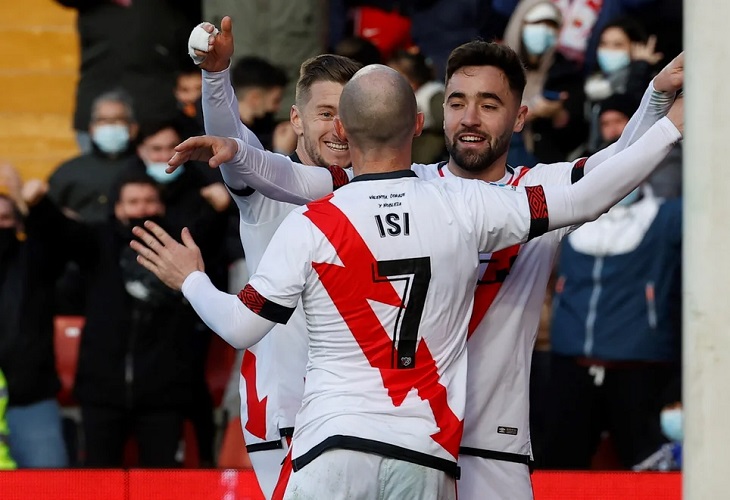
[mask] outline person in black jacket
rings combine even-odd
[[[0,195],[0,369],[6,375],[9,398],[6,417],[10,432],[8,440],[11,454],[19,467],[59,468],[69,465],[62,432],[61,417],[56,395],[60,387],[55,365],[53,345],[53,310],[54,282],[60,274],[69,255],[67,249],[59,245],[52,221],[54,212],[52,205],[47,201],[32,207],[27,217],[23,217],[19,208],[21,200],[19,191],[11,189]],[[19,178],[12,168],[0,165],[5,177]]]
[[[64,226],[65,242],[73,247],[74,257],[80,265],[85,285],[86,322],[82,334],[74,393],[81,406],[82,426],[85,439],[85,465],[92,467],[118,467],[123,465],[124,446],[130,433],[136,437],[139,450],[139,465],[143,467],[174,467],[179,465],[175,459],[184,419],[190,405],[195,384],[196,315],[180,293],[171,293],[138,264],[129,246],[132,227],[147,219],[157,220],[175,233],[179,228],[171,224],[161,198],[159,185],[144,172],[129,172],[122,177],[114,194],[114,217],[99,226],[85,226],[68,219],[58,223]],[[190,227],[205,241],[211,224],[203,217]]]

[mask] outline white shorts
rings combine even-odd
[[[333,449],[325,452],[301,469],[291,474],[284,495],[284,499],[313,500],[355,500],[456,500],[456,484],[453,478],[442,471],[400,460],[369,453],[338,449]]]
[[[281,470],[289,448],[287,438],[282,438],[282,448],[278,449],[250,452],[249,457],[255,473],[257,480],[265,498],[268,500],[272,498],[273,491],[278,481]]]
[[[458,482],[458,494],[459,500],[533,500],[533,495],[529,467],[524,464],[492,459],[488,459],[467,455],[459,455],[459,463],[461,470],[461,478]]]

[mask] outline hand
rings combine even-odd
[[[655,89],[658,91],[666,93],[675,93],[683,87],[684,52],[682,52],[663,68],[653,81]]]
[[[556,101],[548,100],[540,96],[536,96],[528,106],[528,122],[538,118],[551,119],[555,118],[563,108],[564,102],[568,97],[566,92],[561,92],[560,100]]]
[[[204,187],[200,191],[201,196],[213,207],[216,212],[223,212],[230,206],[231,197],[222,182],[217,182]]]
[[[206,135],[189,138],[174,148],[176,152],[168,162],[169,167],[165,171],[170,174],[178,167],[188,161],[206,161],[211,168],[216,168],[221,164],[231,161],[235,156],[238,151],[238,145],[234,139]]]
[[[668,112],[667,116],[682,134],[684,135],[683,127],[684,123],[684,95],[679,95],[675,100],[672,106]]]
[[[211,34],[207,52],[196,50],[194,51],[197,56],[205,58],[199,65],[200,68],[210,72],[217,72],[225,70],[230,64],[230,60],[234,50],[234,42],[232,32],[232,21],[229,16],[225,16],[221,22],[221,29],[217,35],[213,35],[215,27],[210,23],[203,23],[201,26],[204,30]]]
[[[181,233],[182,245],[176,241],[158,225],[151,221],[146,221],[143,228],[136,225],[132,230],[133,234],[141,241],[131,240],[130,247],[138,254],[137,261],[143,266],[154,274],[166,285],[175,290],[180,290],[185,279],[194,271],[204,272],[204,266],[201,252],[195,243],[188,229],[184,228]]]
[[[33,207],[43,199],[49,190],[49,186],[46,182],[39,179],[30,179],[22,185],[21,196],[24,203],[29,207]]]
[[[9,163],[0,163],[0,191],[10,197],[20,209],[22,213],[27,214],[27,208],[23,201],[21,192],[23,183],[20,175],[16,169]]]
[[[663,54],[656,51],[656,35],[650,35],[646,43],[638,42],[632,42],[631,45],[630,52],[631,60],[636,61],[645,61],[651,65],[655,65],[664,58]]]

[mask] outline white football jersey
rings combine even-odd
[[[240,415],[245,442],[249,446],[264,442],[280,443],[281,434],[291,435],[294,425],[295,416],[301,405],[307,357],[307,336],[305,318],[301,307],[297,307],[287,323],[278,325],[258,343],[244,352],[239,379],[239,390],[241,401],[241,411]],[[241,241],[245,252],[247,269],[250,277],[254,274],[265,250],[282,221],[297,205],[272,200],[249,188],[239,190],[228,188],[239,210],[239,229]],[[348,181],[347,173],[338,167],[332,167],[333,185],[337,186]],[[294,156],[293,161],[300,161]]]
[[[545,206],[541,188],[527,189],[527,195],[481,182],[452,178],[429,183],[417,178],[412,171],[363,175],[330,196],[295,210],[283,221],[241,298],[250,309],[273,321],[286,321],[302,296],[309,335],[309,356],[302,407],[297,415],[292,454],[295,471],[329,448],[357,449],[418,463],[456,474],[456,459],[462,434],[467,370],[465,344],[479,266],[479,251],[492,251],[525,241],[539,227],[543,232],[548,223],[536,206]]]
[[[529,456],[531,452],[529,426],[529,385],[531,360],[547,284],[552,271],[553,263],[560,241],[572,228],[563,228],[549,232],[526,243],[491,253],[480,254],[479,280],[475,294],[475,302],[469,326],[467,396],[462,453],[475,454],[485,450]],[[585,158],[573,163],[539,164],[532,168],[509,168],[502,184],[529,186],[540,185],[568,185],[581,177]],[[454,175],[444,166],[438,169],[438,175],[448,178]]]

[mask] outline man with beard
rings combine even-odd
[[[561,229],[524,244],[493,253],[480,255],[481,267],[469,332],[468,353],[467,402],[460,462],[464,470],[459,484],[460,498],[532,499],[529,469],[531,454],[529,431],[529,378],[531,355],[546,287],[557,246],[569,230]],[[522,129],[527,108],[519,104],[525,83],[524,71],[516,54],[508,47],[475,40],[454,49],[447,65],[445,116],[444,130],[450,161],[432,165],[411,165],[419,176],[426,179],[455,176],[514,185],[556,184],[565,185],[579,180],[597,167],[605,173],[617,168],[626,172],[656,164],[664,157],[664,149],[678,139],[677,129],[670,121],[662,119],[672,105],[683,80],[683,57],[676,58],[656,78],[647,91],[640,107],[616,144],[586,159],[547,165],[540,164],[531,169],[506,165],[506,156],[511,134]],[[227,183],[245,183],[276,199],[303,204],[327,194],[342,183],[341,176],[334,171],[301,168],[292,163],[247,150],[245,162],[223,166],[222,172]],[[184,160],[198,142],[194,139],[182,144],[171,165]],[[626,149],[650,129],[653,136],[647,147]],[[218,57],[218,37],[211,37],[207,57]],[[222,110],[214,118],[210,112],[205,119],[224,119]],[[250,142],[249,134],[234,136]],[[681,116],[681,100],[674,111]],[[681,129],[681,117],[675,121]]]
[[[307,355],[306,328],[303,311],[298,307],[287,325],[278,325],[269,336],[243,353],[239,384],[241,403],[241,423],[248,453],[260,486],[266,497],[270,497],[276,484],[293,432],[295,415],[301,404]],[[361,66],[346,57],[325,54],[309,59],[302,64],[296,88],[296,102],[291,108],[290,122],[297,136],[296,150],[290,157],[292,161],[311,166],[350,165],[349,146],[334,135],[332,123],[338,112],[339,99],[343,87]],[[225,17],[221,26],[221,32],[216,38],[216,54],[199,64],[203,71],[203,111],[207,133],[226,136],[248,136],[260,148],[264,147],[237,117],[241,107],[235,108],[236,98],[230,79],[230,58],[234,50],[230,18]],[[264,251],[280,223],[297,205],[275,201],[240,182],[229,182],[228,187],[239,209],[241,242],[245,251],[248,274],[253,275]],[[202,27],[210,32],[213,27],[205,22]]]

